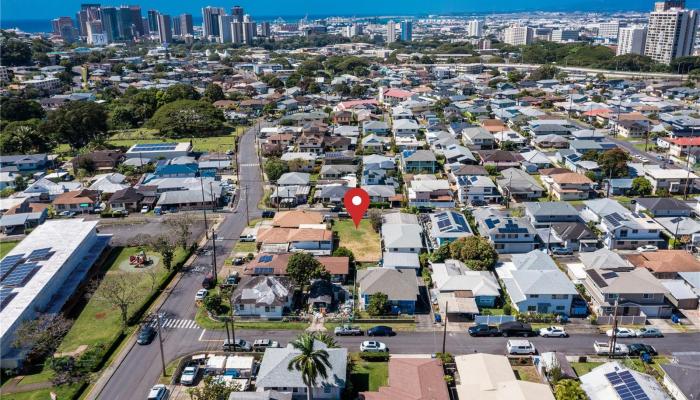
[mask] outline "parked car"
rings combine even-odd
[[[239,351],[248,352],[252,350],[251,344],[242,339],[237,339],[234,341],[230,339],[225,339],[222,345],[223,351]]]
[[[659,354],[653,346],[641,343],[633,343],[628,345],[627,344],[628,350],[628,354],[631,356],[639,356],[646,353],[652,356],[656,356]]]
[[[573,254],[573,251],[571,249],[564,247],[555,247],[551,249],[551,253],[554,255],[569,255]]]
[[[64,211],[60,213],[59,212],[59,216],[64,217],[71,218],[76,215],[76,213],[72,211]]]
[[[625,338],[634,337],[636,336],[635,332],[631,329],[622,327],[623,328],[616,328],[616,331],[615,336],[619,338]],[[609,337],[613,337],[613,331],[614,330],[610,329],[606,331],[606,335]]]
[[[534,344],[527,340],[508,340],[506,345],[508,354],[520,354],[533,355],[537,352]]]
[[[471,206],[476,207],[485,206],[486,204],[486,202],[482,200],[476,200],[476,199],[470,201]]]
[[[244,258],[242,257],[237,257],[233,259],[233,265],[242,265],[244,262]]]
[[[141,209],[140,212],[143,214],[148,213],[150,209],[148,205],[144,205]]]
[[[485,324],[478,324],[468,328],[467,332],[470,336],[477,337],[492,336],[496,336],[500,333],[497,327]]]
[[[196,294],[195,297],[195,301],[203,301],[204,299],[208,294],[208,290],[206,289],[199,289]]]
[[[279,342],[270,340],[271,339],[258,339],[254,341],[252,348],[253,351],[263,352],[268,348],[279,348],[280,346]]]
[[[208,275],[204,277],[202,281],[202,287],[205,289],[213,289],[215,285],[215,281],[213,276],[212,275]]]
[[[663,333],[657,328],[649,327],[651,328],[644,327],[639,329],[635,330],[635,333],[636,337],[654,337],[658,338],[663,337]]]
[[[540,336],[545,337],[561,337],[565,338],[569,336],[568,334],[563,327],[557,326],[549,326],[551,327],[541,328],[539,332]]]
[[[269,211],[267,210],[262,212],[262,218],[273,218],[275,216],[275,212],[273,211]]]
[[[156,329],[149,325],[150,326],[144,326],[139,332],[137,338],[137,343],[140,345],[147,345],[151,343],[155,337],[157,333]]]
[[[230,274],[229,274],[226,280],[226,284],[230,285],[234,285],[237,284],[240,279],[240,276],[238,272],[234,272]]]
[[[164,400],[168,398],[168,394],[169,394],[168,390],[166,386],[162,384],[158,384],[153,386],[149,392],[147,399],[148,400]]]
[[[185,367],[180,377],[180,383],[187,386],[195,384],[196,379],[200,368],[196,365],[191,365]]]
[[[595,341],[593,347],[596,354],[601,355],[611,355],[610,348],[610,344],[607,342],[603,342]],[[626,355],[630,352],[628,348],[625,344],[617,343],[616,342],[613,354],[618,355]]]
[[[351,326],[349,325],[345,325],[343,326],[339,326],[334,329],[334,334],[337,336],[361,336],[365,333],[360,328]]]
[[[383,343],[378,341],[363,341],[360,346],[360,351],[363,352],[388,352],[389,350],[387,346]]]
[[[657,246],[653,245],[642,245],[644,246],[637,247],[637,249],[636,250],[640,252],[654,252],[659,250],[659,248]]]
[[[385,326],[376,326],[367,330],[367,336],[392,336],[396,335],[392,328]]]
[[[506,322],[499,325],[498,328],[500,334],[505,337],[512,336],[525,336],[523,337],[535,336],[538,334],[533,331],[531,325],[529,324],[518,321],[509,321],[511,322]]]

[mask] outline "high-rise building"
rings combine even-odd
[[[180,26],[179,31],[180,29],[180,35],[183,36],[194,35],[194,32],[192,15],[186,13],[178,16],[176,24]]]
[[[76,30],[74,26],[72,18],[68,16],[64,16],[52,20],[52,26],[54,35],[60,36],[65,43],[73,43],[76,39]]]
[[[270,37],[271,35],[271,27],[269,22],[262,22],[260,25],[260,36],[265,37]]]
[[[243,22],[233,21],[230,28],[231,32],[231,36],[232,42],[236,44],[240,44],[244,43],[244,33],[243,35],[244,28],[244,24]]]
[[[118,20],[117,9],[113,7],[103,7],[101,10],[102,22],[102,26],[108,42],[113,42],[117,40],[121,39],[118,26]]]
[[[152,10],[148,10],[147,14],[149,31],[151,33],[156,33],[158,30],[158,16],[159,12],[157,10],[151,9]]]
[[[172,43],[173,32],[172,31],[172,24],[170,15],[164,14],[158,14],[158,34],[161,45],[162,44]]]
[[[179,19],[179,16],[175,17],[176,18],[171,19],[172,29],[173,36],[181,37],[182,36],[181,27]]]
[[[363,34],[363,26],[356,23],[352,24],[344,27],[344,30],[343,35],[346,37],[351,38],[357,36],[359,36]]]
[[[476,20],[470,20],[467,25],[467,32],[468,36],[473,37],[479,37],[483,36],[483,30],[484,24],[483,20],[478,20],[474,19]]]
[[[618,20],[613,21],[605,22],[600,23],[598,30],[598,37],[605,39],[612,40],[618,39],[620,24]]]
[[[252,44],[257,31],[257,27],[255,22],[253,22],[250,15],[245,14],[243,20],[243,27],[242,25],[243,33],[243,42],[247,44]]]
[[[579,39],[579,31],[574,29],[556,29],[551,32],[551,41],[561,43],[576,41]]]
[[[400,23],[401,30],[401,41],[405,42],[409,42],[412,41],[413,26],[413,22],[410,20],[405,20]]]
[[[243,22],[243,19],[245,14],[244,10],[241,6],[235,5],[231,10],[231,14],[237,22]]]
[[[529,45],[532,41],[533,33],[533,29],[527,26],[517,25],[513,25],[505,29],[504,34],[504,42],[515,46],[524,45]]]
[[[219,15],[218,18],[219,32],[219,36],[216,40],[220,43],[232,43],[231,24],[235,21],[235,17],[231,15]]]
[[[100,20],[95,20],[87,22],[86,27],[86,40],[88,44],[95,45],[99,46],[108,44],[107,35],[103,31],[102,24]]]
[[[654,11],[667,11],[673,8],[685,9],[685,0],[663,0],[665,1],[660,1],[655,3],[655,6]]]
[[[100,18],[100,3],[82,3],[80,10],[76,15],[76,19],[78,28],[81,36],[87,37],[87,22],[101,19]]]
[[[393,20],[389,20],[387,24],[387,35],[386,42],[387,44],[394,43],[396,40],[396,28],[395,23]]]
[[[133,37],[140,37],[145,35],[146,31],[144,30],[144,26],[142,20],[142,16],[141,7],[137,5],[132,5],[128,7],[130,11],[131,15],[131,24],[132,24],[131,28]]]
[[[220,33],[219,19],[219,15],[225,15],[225,12],[223,8],[215,7],[206,7],[202,9],[203,23],[203,37],[207,40],[218,40]]]
[[[698,11],[674,7],[674,5],[683,5],[682,1],[656,3],[655,10],[650,14],[644,51],[644,55],[651,57],[653,60],[661,63],[668,64],[675,58],[691,55],[694,47],[695,36],[697,32],[698,16]]]
[[[633,26],[629,27],[620,28],[618,39],[617,55],[632,54],[643,54],[645,46],[647,31],[646,27],[640,26]]]

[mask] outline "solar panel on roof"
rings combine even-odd
[[[266,262],[271,262],[273,258],[273,256],[268,255],[264,255],[259,258],[259,262],[268,263]]]
[[[3,309],[16,294],[12,292],[12,288],[6,287],[0,287],[0,310]]]
[[[13,255],[5,257],[0,263],[0,280],[11,271],[16,265],[20,263],[23,257],[23,254],[16,254],[18,255]]]
[[[1,283],[5,286],[16,287],[20,287],[25,285],[26,283],[40,267],[37,263],[25,263],[20,265],[19,265],[12,270],[12,272],[2,279]]]
[[[254,273],[257,274],[270,274],[274,272],[274,269],[272,268],[263,267],[259,267],[254,269]]]
[[[31,261],[44,260],[48,260],[52,254],[51,252],[51,248],[40,248],[42,249],[37,249],[31,252],[27,258],[27,259]]]
[[[605,376],[611,384],[621,400],[649,400],[649,397],[645,394],[643,389],[633,375],[628,371],[619,372],[612,372],[605,374]]]

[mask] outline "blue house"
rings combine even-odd
[[[391,308],[391,314],[406,314],[413,315],[415,311],[415,306],[419,292],[415,272],[411,270],[405,270],[373,267],[362,270],[357,272],[357,283],[359,291],[361,308],[365,311],[370,303],[371,296],[377,293],[382,293],[387,295]]]
[[[437,160],[434,153],[429,150],[406,150],[402,152],[401,159],[402,166],[405,173],[419,173],[423,172],[428,173],[435,173],[438,166]]]

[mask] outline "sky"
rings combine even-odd
[[[412,15],[436,13],[497,12],[542,10],[547,11],[613,11],[630,10],[641,11],[652,10],[654,0],[498,0],[494,1],[472,0],[360,0],[340,1],[318,0],[253,0],[249,1],[193,0],[106,0],[102,1],[72,0],[0,0],[0,17],[3,21],[30,19],[51,19],[61,15],[73,16],[83,2],[98,3],[107,5],[140,4],[143,10],[157,9],[163,13],[178,14],[187,12],[196,15],[201,15],[201,7],[209,5],[223,7],[228,10],[235,4],[239,4],[254,17],[278,17],[308,15]],[[699,8],[700,0],[688,0],[688,8]]]

